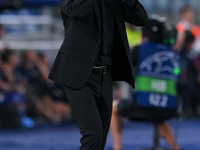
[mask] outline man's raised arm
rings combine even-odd
[[[65,14],[70,17],[77,19],[81,19],[89,12],[92,7],[95,0],[62,0],[61,3],[61,12]]]
[[[141,26],[147,23],[148,19],[148,16],[144,8],[138,0],[124,0],[122,4],[124,17],[126,22],[128,22],[136,26]]]

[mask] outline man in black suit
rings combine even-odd
[[[82,134],[80,150],[103,150],[105,146],[107,135],[109,129],[112,109],[112,81],[126,81],[134,87],[132,68],[130,58],[130,52],[127,40],[125,25],[125,21],[133,24],[137,26],[143,25],[147,22],[148,18],[147,14],[143,7],[138,0],[61,0],[61,13],[65,30],[65,38],[49,75],[49,78],[59,83],[63,84],[64,89],[69,102],[72,108],[72,112],[79,126],[80,132]]]

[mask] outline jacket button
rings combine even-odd
[[[96,43],[96,47],[99,47],[101,45],[98,43]]]
[[[96,59],[95,57],[92,57],[92,58],[93,63]]]

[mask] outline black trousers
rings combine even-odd
[[[109,130],[112,111],[112,83],[111,72],[109,71],[103,74],[97,73],[92,73],[88,81],[83,88],[77,90],[67,87],[63,86],[68,100],[71,106],[72,110],[72,114],[76,120],[78,124],[80,132],[82,136],[81,141],[80,139],[81,145],[80,150],[103,150],[105,146],[108,132]]]

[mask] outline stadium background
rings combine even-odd
[[[14,50],[17,55],[27,50],[36,51],[44,53],[53,61],[58,49],[61,44],[64,37],[63,30],[62,21],[60,17],[60,10],[59,8],[60,0],[0,0],[0,24],[2,24],[4,29],[4,35],[1,40],[3,40],[9,48]],[[80,136],[77,127],[72,123],[66,123],[62,124],[43,124],[31,129],[20,129],[16,130],[4,129],[0,129],[0,149],[5,150],[65,150],[63,149],[73,150],[78,149],[79,145],[78,140]],[[140,0],[142,4],[143,4],[149,15],[158,14],[169,19],[167,20],[175,24],[176,24],[180,18],[179,14],[179,10],[185,3],[192,5],[195,11],[195,23],[200,26],[200,0]],[[200,120],[196,118],[191,118],[189,119],[171,120],[170,123],[171,124],[178,142],[180,146],[187,150],[200,150]],[[123,139],[125,150],[134,150],[152,146],[152,126],[149,124],[138,123],[134,122],[135,123],[125,123],[125,129],[123,133]],[[109,133],[106,149],[111,148],[111,139]],[[166,144],[163,140],[161,144],[166,146]]]

